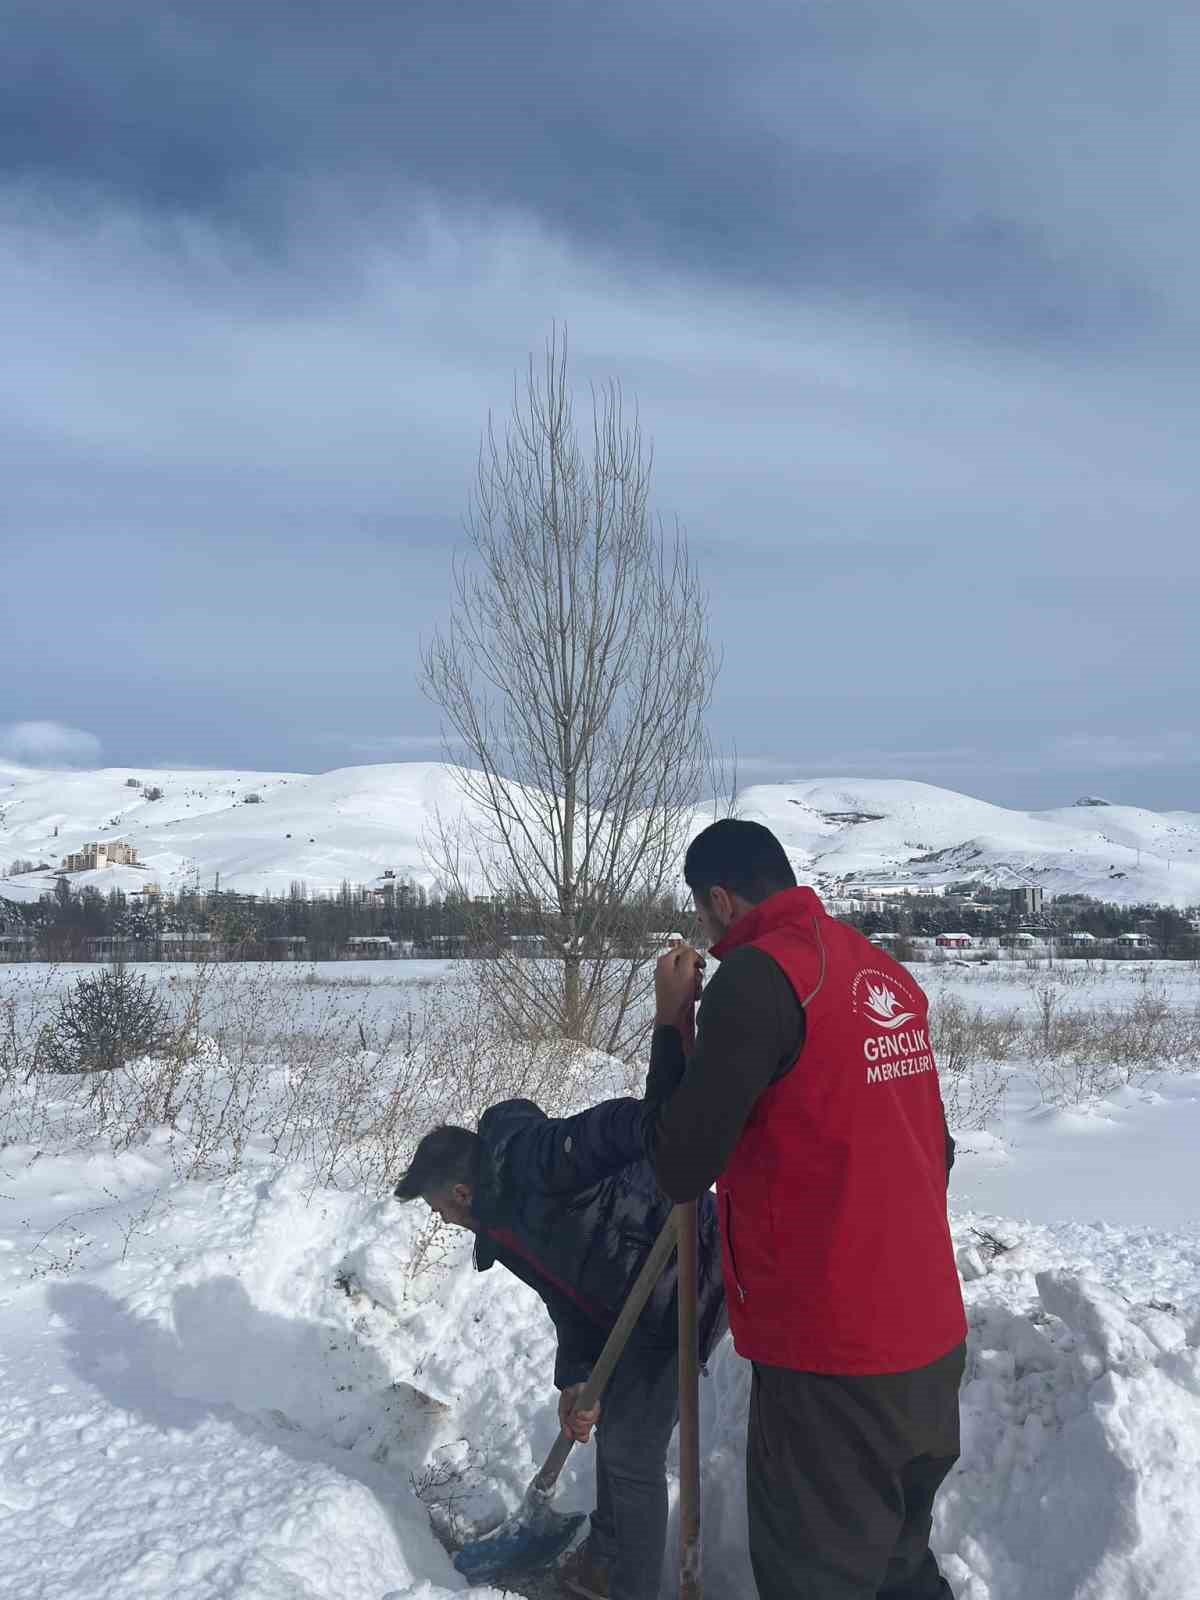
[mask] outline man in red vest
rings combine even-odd
[[[704,991],[694,1052],[685,1064],[678,1022],[694,997],[698,955],[686,947],[661,958],[656,976],[657,1015],[647,1092],[646,1139],[659,1184],[676,1203],[694,1199],[717,1181],[727,1305],[735,1346],[754,1365],[746,1460],[750,1549],[760,1600],[953,1600],[929,1546],[934,1495],[959,1454],[959,1393],[967,1327],[946,1212],[946,1186],[953,1157],[930,1043],[927,999],[908,971],[851,927],[830,917],[811,888],[799,887],[779,840],[759,823],[723,819],[704,830],[688,848],[684,874],[719,967]]]

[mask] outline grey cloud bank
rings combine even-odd
[[[0,302],[7,310],[0,402],[3,718],[93,730],[108,762],[181,761],[301,769],[434,753],[437,722],[413,683],[419,637],[441,614],[480,428],[554,318],[569,322],[576,379],[621,377],[657,446],[656,501],[687,524],[707,570],[727,660],[716,707],[719,734],[767,772],[875,771],[948,783],[1015,805],[1053,804],[1105,784],[1114,798],[1195,809],[1200,756],[1184,730],[1198,675],[1191,620],[1200,583],[1193,442],[1197,293],[1189,172],[1198,141],[1182,90],[1198,60],[1196,20],[1181,8],[1074,4],[1038,10],[894,5],[558,7],[550,29],[540,5],[286,8],[17,5],[0,53]]]

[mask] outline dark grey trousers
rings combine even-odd
[[[935,1494],[959,1455],[959,1388],[966,1358],[962,1345],[936,1363],[911,1372],[865,1377],[828,1376],[754,1365],[747,1451],[747,1477],[750,1553],[760,1600],[954,1600],[928,1545]]]
[[[601,1421],[596,1433],[596,1507],[591,1519],[591,1547],[599,1558],[609,1564],[611,1600],[657,1600],[665,1551],[668,1517],[666,1454],[677,1419],[678,1394],[677,1351],[630,1346],[619,1361],[603,1399]]]

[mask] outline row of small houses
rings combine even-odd
[[[1154,953],[1156,947],[1153,940],[1144,932],[1126,932],[1107,940],[1085,931],[1068,931],[1053,933],[1046,931],[1017,931],[997,936],[977,936],[962,932],[949,932],[927,937],[880,933],[871,936],[871,942],[886,949],[904,943],[916,952],[928,954],[938,952],[985,955],[1003,950],[1036,951],[1052,946],[1056,950],[1069,950],[1080,955],[1112,950],[1122,953]]]
[[[309,959],[309,940],[303,936],[274,936],[261,940],[229,944],[206,932],[165,933],[149,941],[109,935],[85,938],[80,946],[80,959],[96,962],[127,961],[181,961],[247,959],[290,961]],[[380,934],[348,937],[335,951],[335,959],[402,959],[420,956],[443,957],[463,953],[455,939],[434,939],[429,946],[418,947],[411,941],[397,940]],[[26,932],[0,932],[0,960],[8,962],[43,959],[38,934]]]
[[[78,958],[93,962],[132,961],[219,961],[238,960],[305,961],[315,958],[306,936],[283,935],[232,944],[220,941],[209,932],[165,932],[150,941],[110,935],[84,938]],[[351,960],[455,959],[474,954],[465,935],[434,936],[422,943],[379,935],[354,935],[346,938],[332,951],[332,959]],[[0,931],[0,962],[29,961],[45,958],[37,933]],[[509,936],[508,945],[519,954],[533,958],[543,955],[546,939],[535,934]],[[650,956],[683,942],[679,933],[652,933],[642,954]],[[322,948],[320,959],[329,958],[329,952]]]
[[[306,936],[282,935],[232,945],[207,932],[166,932],[149,941],[110,935],[85,938],[79,953],[81,959],[94,962],[127,961],[232,960],[300,961],[313,959]],[[908,947],[918,959],[948,955],[983,957],[1004,952],[1035,952],[1050,948],[1060,953],[1155,955],[1155,942],[1144,932],[1124,932],[1107,941],[1085,931],[1047,932],[1016,931],[995,937],[976,936],[963,932],[947,932],[931,937],[875,933],[870,941],[881,948]],[[436,936],[421,944],[384,935],[352,935],[333,950],[332,959],[355,960],[444,959],[471,955],[465,935]],[[45,958],[38,933],[0,930],[0,962],[29,961]],[[545,941],[538,935],[512,935],[508,943],[520,952],[534,958],[542,953]],[[651,955],[681,940],[678,934],[652,935],[644,954]]]

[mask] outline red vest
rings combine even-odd
[[[853,928],[828,916],[813,890],[800,886],[774,895],[734,924],[711,952],[719,959],[747,943],[765,951],[782,967],[804,1009],[807,1035],[797,1065],[760,1096],[718,1185],[728,1309],[736,1348],[745,1357],[765,1364],[828,1374],[879,1374],[921,1368],[946,1354],[966,1337],[966,1321],[947,1217],[944,1122],[937,1074],[928,1034],[928,1001],[907,970]]]

